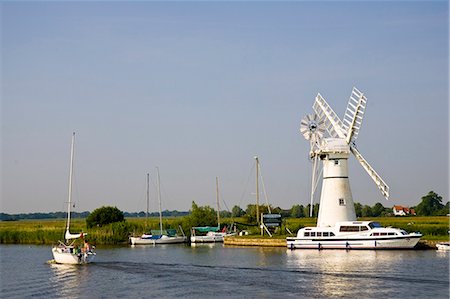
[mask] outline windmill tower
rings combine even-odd
[[[321,227],[334,226],[336,222],[357,220],[348,177],[348,158],[353,154],[376,184],[385,198],[389,199],[389,187],[363,157],[357,149],[355,142],[360,130],[367,101],[366,97],[358,89],[353,88],[344,117],[342,121],[319,93],[316,97],[313,105],[314,115],[308,115],[302,120],[300,130],[304,137],[311,142],[310,158],[313,162],[311,193],[311,208],[313,202],[314,192],[318,185],[319,173],[318,160],[322,161],[323,167],[322,186],[317,226]],[[328,136],[324,137],[326,131]],[[310,211],[312,216],[312,207]]]

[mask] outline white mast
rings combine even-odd
[[[258,227],[260,223],[259,206],[259,160],[258,156],[255,156],[256,164],[256,216]]]
[[[218,225],[219,230],[220,228],[220,213],[219,196],[219,181],[217,176],[216,179],[216,193],[217,209],[217,213]]]
[[[67,219],[66,234],[68,233],[70,234],[69,230],[70,226],[71,211],[72,191],[73,170],[74,150],[74,148],[75,132],[73,132],[71,144],[71,151],[70,162],[69,179],[68,196]]]
[[[162,235],[163,228],[162,223],[162,216],[161,199],[160,182],[159,168],[157,167],[156,166],[157,172],[157,182],[158,194],[159,208],[160,226],[160,234]]]
[[[147,189],[146,200],[147,198],[146,207],[146,216],[145,225],[147,229],[148,221],[149,205],[149,173],[147,173]]]

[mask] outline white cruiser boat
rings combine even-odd
[[[287,237],[287,247],[291,249],[406,249],[413,248],[418,242],[423,235],[419,233],[408,233],[401,229],[389,227],[382,227],[378,222],[368,221],[348,221],[344,222],[339,222],[333,227],[307,227],[300,229],[297,233],[297,237]]]
[[[91,246],[85,241],[84,244],[79,246],[75,244],[77,239],[82,239],[88,234],[86,233],[70,234],[70,228],[72,197],[72,186],[73,168],[74,148],[74,144],[75,132],[72,136],[71,151],[70,171],[69,176],[69,185],[68,214],[67,218],[66,231],[64,237],[66,241],[65,242],[59,241],[59,244],[52,248],[52,253],[54,258],[54,262],[61,264],[86,264],[92,262],[96,254],[93,247]]]

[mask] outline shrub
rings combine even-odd
[[[116,207],[107,206],[103,206],[103,207],[97,209],[92,212],[86,219],[86,223],[88,228],[90,228],[96,226],[102,226],[111,223],[124,221],[124,216],[122,211],[121,211]]]

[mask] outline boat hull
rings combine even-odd
[[[210,235],[207,235],[203,236],[191,236],[190,241],[191,239],[191,243],[219,243],[224,241],[224,236],[222,235],[214,235],[208,236]]]
[[[421,238],[421,235],[409,235],[407,236],[399,236],[376,238],[377,237],[367,238],[332,238],[322,239],[300,238],[295,237],[293,238],[287,238],[287,247],[290,249],[345,249],[347,250],[352,249],[369,249],[373,250],[388,249],[410,249],[414,248]]]
[[[87,264],[93,262],[93,261],[95,257],[95,253],[90,252],[86,253],[79,253],[79,254],[68,252],[70,251],[57,247],[53,247],[52,250],[54,261],[59,264],[70,264],[74,265],[79,264]]]
[[[171,237],[167,236],[163,236],[159,238],[148,238],[134,237],[130,237],[131,246],[132,245],[147,245],[166,244],[186,243],[187,239],[186,237],[177,236]]]
[[[436,246],[439,251],[450,251],[450,244],[449,242],[445,242],[443,243],[437,243]]]

